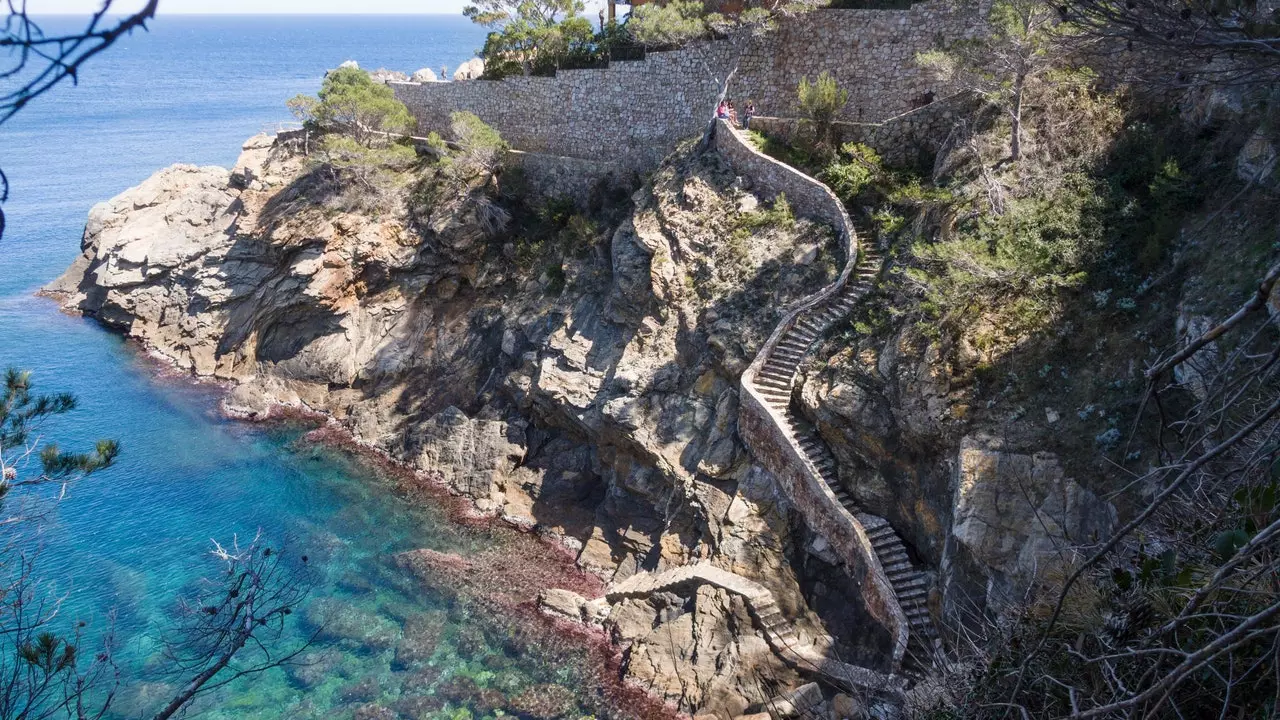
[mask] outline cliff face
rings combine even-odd
[[[562,247],[539,246],[512,230],[493,232],[484,219],[493,185],[470,187],[457,202],[439,202],[426,213],[410,213],[413,184],[406,177],[353,204],[317,166],[273,147],[271,137],[251,138],[234,170],[173,166],[90,212],[80,259],[46,290],[67,308],[95,316],[198,375],[236,381],[227,409],[246,416],[264,416],[273,404],[301,405],[330,414],[361,440],[422,471],[436,474],[485,513],[560,536],[578,552],[580,565],[614,579],[704,559],[763,584],[803,635],[826,637],[792,569],[802,565],[783,502],[736,438],[737,377],[771,329],[782,306],[830,280],[839,259],[829,232],[762,204],[716,156],[680,151],[610,219],[571,219],[557,238]],[[714,591],[632,605],[618,637],[632,646],[628,672],[683,706],[737,714],[768,696],[763,687],[786,687],[799,681],[742,619],[741,600]]]
[[[363,175],[292,154],[266,137],[251,138],[233,170],[173,166],[90,212],[79,260],[46,289],[68,309],[95,316],[200,376],[235,381],[226,408],[245,417],[266,416],[274,405],[302,406],[329,414],[361,441],[445,482],[485,515],[562,538],[585,568],[618,583],[634,575],[705,562],[757,582],[770,596],[766,607],[788,621],[788,642],[882,672],[890,639],[862,606],[862,594],[823,538],[812,535],[738,437],[738,380],[789,305],[831,282],[846,259],[830,229],[795,217],[713,153],[678,149],[642,188],[619,193],[589,214],[553,205],[531,208],[494,176],[424,196],[428,176],[418,169]],[[999,423],[960,420],[966,395],[931,343],[907,326],[886,336],[833,337],[803,375],[797,403],[835,455],[841,480],[864,509],[888,520],[917,564],[940,571],[928,603],[934,616],[951,621],[1012,609],[1066,540],[1104,535],[1116,515],[1109,504],[1072,480],[1055,455],[1034,451],[1036,435],[1013,436]],[[572,617],[608,618],[608,628],[627,651],[626,674],[685,709],[736,717],[806,678],[783,658],[751,598],[716,587],[685,585],[591,604],[554,595],[548,608]],[[851,701],[841,694],[823,712]]]

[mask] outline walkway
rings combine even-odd
[[[772,593],[759,583],[704,562],[677,567],[661,573],[638,573],[610,588],[605,596],[611,604],[626,598],[638,598],[687,585],[711,585],[741,596],[765,639],[778,656],[801,672],[818,675],[840,685],[842,689],[877,692],[898,695],[903,691],[902,680],[834,659],[811,643],[802,642],[793,624],[783,615]]]
[[[896,641],[892,667],[919,670],[931,664],[938,650],[938,635],[927,606],[930,576],[914,567],[904,543],[885,519],[861,511],[840,481],[836,458],[813,426],[796,410],[793,401],[799,367],[825,333],[835,324],[846,317],[873,288],[884,266],[876,252],[858,243],[855,230],[839,199],[821,183],[759,152],[729,124],[721,121],[716,131],[716,145],[741,174],[763,180],[764,190],[786,193],[789,200],[798,194],[811,198],[808,214],[832,220],[845,243],[848,261],[837,281],[802,301],[785,316],[741,379],[739,432],[759,462],[776,476],[813,531],[826,538],[863,590],[867,609],[884,624]]]

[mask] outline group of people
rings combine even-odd
[[[716,117],[720,119],[725,119],[734,125],[745,129],[749,129],[749,124],[752,117],[755,113],[755,107],[753,102],[748,101],[743,111],[742,120],[740,124],[737,112],[732,101],[725,99],[720,102],[717,108]]]

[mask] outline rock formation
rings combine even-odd
[[[413,73],[410,77],[411,82],[437,82],[439,79],[434,71],[429,68],[421,68]]]
[[[70,309],[94,316],[199,375],[236,382],[225,405],[243,417],[263,416],[277,403],[325,412],[365,443],[445,482],[487,515],[561,537],[583,567],[615,582],[703,561],[761,586],[798,636],[872,672],[886,672],[887,638],[872,629],[858,589],[826,544],[793,516],[773,477],[755,462],[737,436],[738,380],[788,306],[835,279],[844,250],[824,225],[762,212],[770,201],[714,153],[681,149],[643,186],[589,218],[570,219],[549,242],[538,242],[485,221],[494,203],[511,202],[508,191],[488,185],[415,207],[413,178],[402,177],[378,192],[350,191],[333,168],[298,157],[261,135],[247,142],[233,170],[175,165],[90,211],[80,258],[46,290]],[[1105,504],[1064,477],[1051,456],[1006,453],[995,443],[954,438],[938,427],[937,386],[928,362],[904,349],[880,359],[902,396],[894,406],[845,377],[811,378],[803,384],[803,405],[867,508],[890,520],[919,560],[947,572],[943,599],[980,597],[991,608],[1032,580],[1036,561],[1059,536],[1095,530],[1111,516]],[[732,717],[764,708],[779,688],[797,687],[811,674],[775,652],[744,597],[715,586],[694,584],[604,601],[551,592],[542,599],[550,613],[605,624],[628,652],[625,673],[686,710]],[[816,701],[829,713],[847,712],[861,701],[841,695]],[[1034,511],[1009,502],[1024,474],[1029,479]],[[912,436],[907,452],[893,459],[893,437]],[[1059,525],[1030,522],[1044,514]]]
[[[485,65],[483,60],[479,58],[473,58],[460,64],[453,74],[453,80],[458,81],[476,79],[480,78],[483,74]]]

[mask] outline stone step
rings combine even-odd
[[[883,565],[894,565],[900,562],[909,562],[909,557],[904,549],[883,550],[880,548],[875,548],[878,556],[879,556]]]
[[[903,609],[908,621],[912,626],[923,625],[932,625],[931,618],[927,609],[922,606],[905,606]]]
[[[904,611],[909,617],[914,616],[928,615],[927,603],[918,600],[904,601],[900,599],[899,602]]]
[[[785,361],[775,356],[768,359],[761,368],[762,372],[781,372],[789,374],[793,373],[798,363]]]
[[[888,551],[905,549],[905,546],[896,534],[887,526],[884,528],[877,528],[873,534],[869,533],[869,537],[878,550],[883,549]]]
[[[897,596],[900,604],[905,605],[913,603],[927,603],[928,591],[923,588],[914,588],[904,591],[895,586],[895,593]]]
[[[789,394],[791,390],[791,383],[789,379],[785,380],[780,379],[770,376],[757,375],[754,382],[759,387],[766,387],[778,390],[784,390]]]
[[[900,542],[896,534],[888,525],[885,525],[868,531],[868,537],[872,544],[878,548],[891,544],[899,544]]]
[[[847,285],[844,291],[844,297],[848,298],[856,302],[860,300],[871,288],[872,284],[866,280],[858,280]]]
[[[807,315],[797,321],[796,325],[798,329],[815,341],[824,332],[824,328],[818,323],[813,320]]]
[[[804,343],[807,347],[817,340],[817,333],[810,329],[800,327],[798,319],[796,325],[783,337],[794,338],[796,342]]]
[[[807,352],[811,344],[810,342],[799,339],[787,334],[778,342],[778,347],[801,352]]]
[[[771,359],[776,358],[794,364],[798,364],[807,353],[802,350],[798,350],[790,347],[778,346],[771,352]]]
[[[870,534],[873,531],[888,525],[887,521],[880,517],[863,513],[859,515],[858,520]]]
[[[927,594],[930,584],[928,576],[924,573],[917,573],[914,577],[908,578],[895,585],[898,590],[902,592],[919,592]]]
[[[767,366],[756,375],[757,379],[771,381],[776,385],[783,387],[791,387],[794,376],[794,371],[782,370],[771,368]]]
[[[914,572],[914,568],[906,560],[902,560],[895,563],[881,563],[884,568],[886,573],[892,581],[894,576],[900,576]]]

